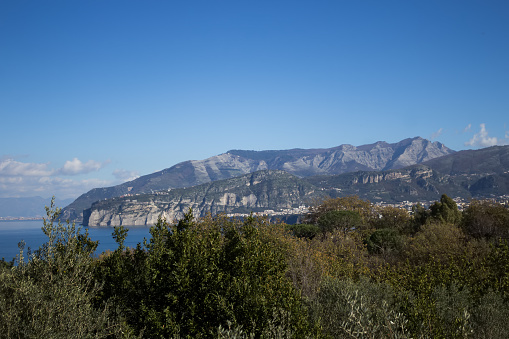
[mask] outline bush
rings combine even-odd
[[[472,200],[469,206],[464,211],[461,226],[466,233],[471,236],[477,238],[485,238],[495,240],[499,238],[509,238],[509,209],[503,205],[486,200],[482,201],[476,200]]]
[[[412,238],[410,238],[404,249],[405,255],[411,262],[425,262],[429,259],[445,261],[462,253],[465,248],[466,242],[465,236],[461,229],[453,224],[441,223],[428,223]]]
[[[397,230],[401,232],[406,231],[410,229],[410,215],[405,209],[393,207],[387,206],[389,207],[377,207],[376,211],[379,217],[372,217],[371,222],[372,226],[377,229],[393,229]]]
[[[383,229],[379,229],[373,232],[370,236],[366,242],[368,250],[371,254],[382,254],[385,256],[392,254],[396,254],[400,252],[403,247],[404,242],[402,237],[396,229],[388,228]]]
[[[320,233],[320,227],[316,225],[310,224],[296,224],[292,225],[287,225],[287,229],[295,236],[299,238],[303,238],[312,239],[318,234]]]
[[[509,322],[507,321],[509,318],[509,306],[506,301],[503,300],[502,294],[491,291],[481,298],[474,307],[471,314],[473,335],[474,338],[480,338],[503,339],[507,338],[509,334]]]
[[[286,275],[287,270],[286,249],[276,240],[267,236],[275,226],[267,224],[265,220],[251,217],[242,222],[221,216],[194,220],[191,211],[176,224],[170,224],[161,219],[151,230],[151,239],[145,245],[146,257],[139,263],[145,267],[139,271],[143,278],[135,277],[127,270],[120,270],[124,275],[121,280],[125,284],[133,284],[133,290],[144,294],[136,297],[142,299],[134,303],[121,302],[118,306],[129,314],[136,314],[138,320],[130,323],[136,333],[149,337],[171,337],[177,335],[196,338],[207,337],[216,332],[219,325],[230,323],[232,328],[241,328],[245,332],[260,336],[269,325],[284,326],[286,331],[302,335],[307,332],[307,316],[299,295]],[[285,322],[274,320],[274,312],[287,312],[289,319]],[[122,301],[120,286],[109,295],[112,300]],[[112,275],[102,275],[105,284],[111,286]],[[135,260],[132,255],[123,255],[122,260]],[[106,273],[113,263],[107,260],[102,264],[107,266]]]
[[[374,210],[372,205],[369,201],[360,199],[358,196],[346,196],[348,197],[330,198],[315,202],[309,209],[309,213],[306,217],[306,222],[313,224],[316,224],[321,216],[330,211],[352,211],[358,213],[361,217],[363,225],[368,223],[370,219],[374,217]]]
[[[327,233],[331,232],[335,230],[339,230],[345,234],[359,228],[362,223],[362,219],[359,213],[353,211],[341,210],[332,210],[325,213],[319,217],[317,223],[320,228],[322,233]]]
[[[100,309],[94,309],[92,301],[101,288],[93,279],[91,255],[98,244],[89,239],[87,231],[83,234],[72,224],[55,223],[61,210],[53,207],[53,200],[51,206],[46,208],[48,218],[44,220],[43,232],[48,236],[48,241],[32,255],[25,259],[23,245],[17,258],[17,265],[8,272],[4,271],[0,277],[0,338],[76,338],[95,337],[99,338],[119,335],[121,328],[112,319],[108,319],[108,309],[107,304]]]
[[[407,321],[399,309],[400,305],[395,292],[389,284],[372,282],[366,279],[355,282],[351,280],[327,279],[323,283],[317,296],[311,305],[311,312],[313,319],[320,321],[324,334],[334,338],[410,338],[410,334],[406,327]]]

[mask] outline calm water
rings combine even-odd
[[[0,221],[0,260],[2,257],[9,261],[19,253],[18,244],[22,239],[26,242],[25,251],[29,247],[34,250],[47,241],[47,237],[43,233],[41,229],[43,223],[41,219],[40,221]],[[99,244],[96,255],[106,250],[115,250],[117,246],[112,236],[113,227],[86,227],[89,231],[90,238],[95,241],[99,239]],[[144,238],[150,239],[149,227],[141,226],[129,227],[128,235],[124,244],[129,247],[135,247],[137,243],[142,242]]]

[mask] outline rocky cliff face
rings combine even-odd
[[[83,216],[82,211],[88,208],[96,201],[117,197],[127,194],[142,194],[194,186],[219,180],[227,179],[262,170],[282,170],[300,177],[305,177],[317,175],[334,175],[356,171],[374,171],[395,169],[429,160],[434,158],[453,153],[454,152],[438,142],[432,142],[418,137],[391,144],[383,142],[356,147],[351,145],[344,145],[327,149],[298,149],[278,151],[249,151],[235,150],[200,161],[187,161],[166,169],[114,187],[100,188],[94,189],[82,195],[63,210],[63,218],[81,222]]]
[[[353,195],[375,202],[396,203],[404,201],[423,202],[438,200],[443,193],[453,197],[472,198],[484,198],[505,195],[509,190],[509,168],[499,174],[492,174],[493,170],[483,173],[458,174],[440,173],[430,166],[421,164],[407,167],[402,169],[376,172],[370,171],[362,171],[330,176],[317,176],[305,178],[299,178],[283,171],[274,171],[266,170],[229,179],[212,182],[188,188],[175,189],[168,192],[160,192],[153,194],[144,194],[104,200],[95,203],[85,211],[84,224],[91,226],[142,225],[154,225],[160,215],[170,221],[179,220],[191,207],[197,217],[209,213],[213,215],[221,212],[236,213],[262,212],[267,210],[296,209],[300,206],[312,203],[315,199]],[[456,160],[443,158],[446,163]],[[506,150],[509,155],[509,145]]]
[[[203,216],[209,213],[215,215],[222,212],[229,213],[249,213],[253,211],[288,209],[297,208],[304,203],[309,204],[314,198],[323,197],[324,193],[305,181],[283,171],[262,171],[230,179],[218,181],[189,188],[183,188],[155,194],[146,194],[129,197],[115,198],[94,203],[84,214],[84,224],[90,226],[145,225],[154,225],[160,216],[171,221],[179,219],[191,208],[196,216]]]
[[[387,170],[400,168],[419,163],[438,157],[453,153],[454,152],[438,142],[434,142],[418,137],[391,144],[383,142],[356,147],[351,145],[342,145],[334,148],[324,149],[273,151],[262,151],[258,152],[233,150],[227,153],[245,158],[256,159],[269,169],[279,169],[303,177],[318,175],[332,175],[363,170]]]

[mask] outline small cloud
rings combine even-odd
[[[108,180],[90,179],[77,180],[55,176],[34,177],[33,176],[0,177],[0,197],[5,198],[12,197],[33,196],[35,191],[39,195],[50,197],[54,195],[65,198],[75,198],[84,192],[86,192],[93,188],[109,186],[114,183]]]
[[[136,179],[140,176],[138,171],[130,171],[119,169],[117,169],[112,173],[116,179],[123,181],[130,181]]]
[[[471,128],[471,124],[469,124],[463,129],[463,133],[464,133],[468,132]]]
[[[19,162],[10,158],[3,159],[5,160],[0,160],[0,176],[48,176],[54,174],[54,170],[48,168],[48,163],[27,163]]]
[[[433,133],[432,132],[431,139],[432,141],[440,136],[443,132],[443,128],[440,128],[439,130]]]
[[[496,137],[491,137],[489,136],[484,123],[483,123],[481,124],[480,125],[480,131],[473,136],[469,141],[464,144],[467,146],[474,146],[487,147],[497,145],[499,141]]]
[[[64,175],[75,175],[88,173],[99,170],[109,162],[102,163],[91,160],[87,161],[89,162],[84,163],[77,158],[75,158],[70,161],[66,161],[64,165],[58,172]]]
[[[0,159],[0,197],[10,197],[33,196],[35,192],[37,195],[50,196],[55,195],[66,198],[69,197],[75,198],[80,194],[94,188],[108,186],[114,183],[109,180],[90,179],[76,180],[64,176],[87,173],[99,170],[109,162],[100,163],[92,160],[85,163],[76,158],[71,161],[67,161],[61,169],[51,169],[49,163],[28,163],[15,160],[14,157],[4,155]]]

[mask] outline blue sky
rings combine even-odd
[[[409,137],[419,136],[441,142],[455,150],[509,144],[509,1],[353,1],[79,1],[20,1],[0,1],[0,197],[36,196],[74,198],[94,187],[108,186],[169,167],[181,161],[202,159],[234,149],[253,149],[327,148],[343,144],[361,145],[379,141],[396,142]]]

